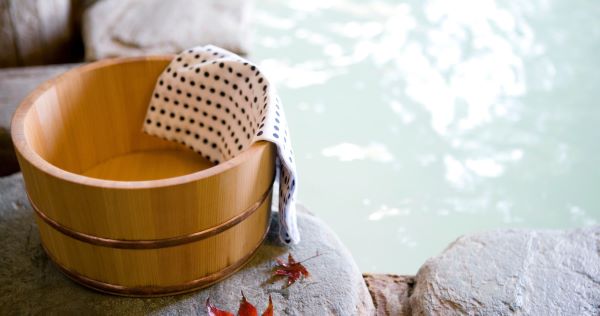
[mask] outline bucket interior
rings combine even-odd
[[[142,130],[146,110],[157,78],[167,64],[169,60],[144,60],[94,67],[79,68],[64,75],[58,79],[34,101],[26,115],[24,122],[24,133],[29,146],[45,160],[57,167],[70,172],[91,177],[110,180],[129,181],[155,180],[179,176],[196,172],[213,166],[214,164],[193,151],[182,145],[144,134]]]

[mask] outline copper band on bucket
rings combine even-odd
[[[260,208],[271,195],[273,186],[271,185],[267,191],[254,203],[248,208],[229,220],[209,229],[189,234],[169,238],[149,240],[134,240],[114,239],[95,236],[76,231],[70,228],[64,226],[49,217],[40,210],[38,208],[33,201],[29,198],[31,205],[37,216],[53,228],[57,230],[65,235],[86,243],[112,248],[129,249],[155,249],[175,246],[202,240],[218,234],[240,223],[250,216]]]
[[[84,286],[94,290],[109,294],[132,297],[154,297],[179,294],[185,293],[207,287],[231,275],[239,270],[248,262],[253,258],[268,234],[268,229],[267,229],[253,250],[239,260],[235,262],[223,269],[203,277],[182,284],[166,286],[129,286],[117,285],[92,279],[81,274],[60,264],[44,246],[42,245],[46,253],[54,264],[68,277],[74,281]],[[267,216],[267,222],[271,218]]]

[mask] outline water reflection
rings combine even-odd
[[[502,115],[505,111],[506,103],[512,103],[511,99],[522,95],[527,91],[522,58],[531,54],[534,41],[533,33],[527,23],[503,9],[498,8],[494,1],[484,1],[475,0],[458,2],[436,1],[428,1],[424,10],[430,24],[423,34],[428,39],[424,42],[409,42],[395,58],[395,64],[400,71],[398,80],[404,80],[406,84],[405,92],[407,96],[425,108],[431,115],[431,128],[442,135],[451,130],[468,130],[490,122],[495,115]],[[466,113],[459,115],[458,104],[466,105]]]
[[[401,209],[393,207],[389,207],[386,205],[381,205],[378,209],[372,212],[367,218],[371,221],[378,221],[386,217],[398,216],[405,215],[409,215],[411,210],[407,209]]]
[[[523,151],[520,149],[515,149],[508,152],[500,152],[494,153],[491,157],[477,158],[467,158],[462,161],[449,154],[444,155],[445,176],[446,180],[454,186],[458,188],[464,188],[470,185],[479,178],[495,178],[501,176],[505,171],[507,163],[516,163],[523,158]],[[460,146],[458,143],[453,146]]]
[[[265,59],[260,62],[260,67],[267,75],[270,81],[273,82],[279,86],[284,86],[289,88],[296,89],[325,83],[331,78],[346,71],[342,70],[338,70],[336,71],[324,69],[324,63],[319,61],[308,61],[298,64],[292,65],[285,61],[274,59]]]
[[[582,222],[586,226],[591,226],[596,225],[598,224],[598,220],[597,220],[591,216],[590,216],[589,212],[588,212],[580,207],[575,205],[570,205],[568,208],[569,214],[570,212],[571,221],[576,222]]]
[[[390,162],[394,160],[393,156],[384,144],[373,143],[366,146],[361,146],[350,143],[340,143],[340,144],[325,148],[322,151],[323,156],[328,157],[336,158],[340,161],[344,162],[358,160],[369,160],[377,162]]]
[[[412,248],[416,247],[419,244],[412,238],[410,233],[409,233],[405,227],[399,227],[396,232],[397,232],[397,238],[400,243],[401,244],[407,247]]]
[[[391,108],[393,112],[397,114],[401,120],[402,124],[409,124],[415,120],[415,115],[404,106],[397,100],[392,100],[390,103],[390,108]]]
[[[597,224],[599,202],[595,188],[600,180],[597,131],[599,114],[596,100],[600,98],[597,50],[600,37],[596,13],[600,4],[590,3],[578,6],[556,1],[429,0],[423,1],[293,0],[286,2],[265,0],[269,7],[258,15],[257,56],[270,78],[277,81],[294,134],[304,186],[299,195],[331,224],[355,254],[362,269],[414,273],[425,258],[438,252],[457,236],[469,232],[502,227],[560,227]],[[375,243],[393,243],[402,253],[402,258],[390,258],[389,251],[372,247],[355,233],[358,224]],[[346,220],[338,220],[341,212]]]

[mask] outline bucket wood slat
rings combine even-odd
[[[271,189],[275,172],[275,150],[272,144],[264,142],[255,143],[231,160],[215,165],[183,146],[143,134],[141,127],[156,79],[170,60],[171,56],[160,56],[106,60],[86,65],[72,70],[41,85],[18,108],[12,123],[12,135],[30,199],[35,209],[44,248],[67,275],[79,282],[102,291],[124,295],[160,295],[178,293],[209,285],[232,273],[246,262],[261,243],[268,229],[271,200]]]

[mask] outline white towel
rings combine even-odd
[[[214,163],[222,162],[232,158],[256,141],[265,140],[275,144],[278,152],[279,184],[279,203],[280,239],[287,244],[301,241],[297,227],[295,206],[297,182],[295,163],[290,136],[280,100],[274,87],[254,64],[229,51],[210,45],[186,50],[175,57],[158,79],[148,108],[143,130],[148,134],[184,144]]]

